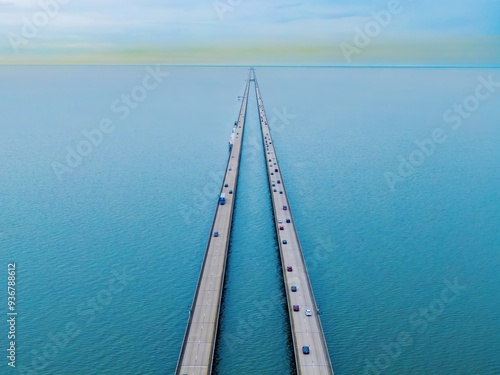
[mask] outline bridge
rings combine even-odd
[[[319,310],[316,303],[297,232],[279,163],[265,111],[257,79],[254,71],[255,89],[258,103],[260,120],[270,190],[272,201],[276,231],[282,266],[294,350],[297,373],[301,375],[311,374],[318,375],[322,374],[333,375],[333,371],[319,315]]]
[[[224,194],[224,205],[218,200],[217,207],[210,234],[190,313],[186,330],[175,374],[198,375],[211,373],[215,348],[224,281],[236,192],[245,122],[251,73],[249,72],[238,120],[233,127],[230,138],[230,150],[225,174],[220,194]]]
[[[317,307],[283,179],[256,76],[252,68],[248,76],[238,120],[233,127],[229,143],[230,154],[218,204],[206,250],[176,370],[176,375],[207,375],[212,373],[213,362],[226,265],[239,169],[250,83],[254,82],[257,99],[270,193],[271,193],[276,231],[282,267],[297,373],[301,375],[334,375]]]

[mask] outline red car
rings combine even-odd
[[[280,226],[279,228],[280,230],[284,230],[284,226]]]
[[[299,311],[299,305],[293,305],[293,311]]]

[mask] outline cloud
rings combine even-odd
[[[97,48],[104,45],[124,49],[140,45],[183,46],[271,45],[316,44],[333,45],[352,37],[356,26],[361,27],[372,17],[370,12],[386,8],[388,0],[338,0],[334,2],[327,0],[251,0],[243,0],[228,11],[221,20],[212,0],[144,0],[140,2],[129,0],[87,0],[83,1],[72,1],[60,6],[60,11],[38,34],[36,39],[29,42],[33,49],[37,44],[45,46],[48,41],[54,46],[71,45],[74,50],[79,44],[87,49],[94,44]],[[421,0],[417,1],[401,0],[405,10],[396,16],[376,42],[397,38],[411,42],[418,40],[431,43],[434,38],[454,36],[467,37],[471,35],[488,37],[500,35],[500,24],[497,16],[500,12],[500,4],[495,0],[440,0]],[[10,32],[21,33],[24,18],[30,20],[40,8],[38,0],[0,0],[0,37],[0,50],[8,50],[8,40],[5,36]]]

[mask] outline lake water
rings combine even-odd
[[[0,250],[0,285],[7,284],[7,263],[17,264],[17,374],[57,375],[154,375],[174,372],[215,209],[227,157],[227,141],[241,104],[247,68],[141,67],[4,66],[0,68]],[[308,268],[336,375],[367,374],[500,374],[500,301],[498,289],[500,282],[500,88],[487,81],[500,81],[499,69],[313,68],[257,68],[257,74]],[[294,364],[254,94],[252,84],[215,364],[216,374],[293,374]],[[7,335],[0,335],[0,344],[7,350]],[[4,358],[0,373],[11,373]],[[108,132],[99,137],[95,131],[100,127]],[[6,315],[6,292],[1,310]]]

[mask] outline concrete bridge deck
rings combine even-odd
[[[245,122],[249,88],[251,76],[250,72],[247,81],[238,120],[233,128],[230,139],[233,144],[231,148],[221,192],[225,194],[226,202],[223,206],[218,204],[205,254],[185,334],[176,370],[177,375],[202,375],[211,374],[217,333],[226,265],[237,184]],[[218,237],[214,237],[214,232],[218,232]],[[214,196],[214,203],[218,198]]]
[[[269,186],[272,198],[276,229],[282,264],[294,348],[297,371],[299,375],[309,375],[318,374],[333,375],[333,370],[312,288],[292,214],[283,178],[268,123],[258,83],[254,73],[255,87],[259,110],[261,128],[269,182]],[[303,354],[303,346],[309,346],[310,354]],[[306,310],[310,310],[311,316],[306,316]],[[299,307],[299,311],[294,311],[294,305]],[[296,292],[291,291],[292,286],[297,288]],[[288,271],[286,267],[292,267],[292,271]]]

